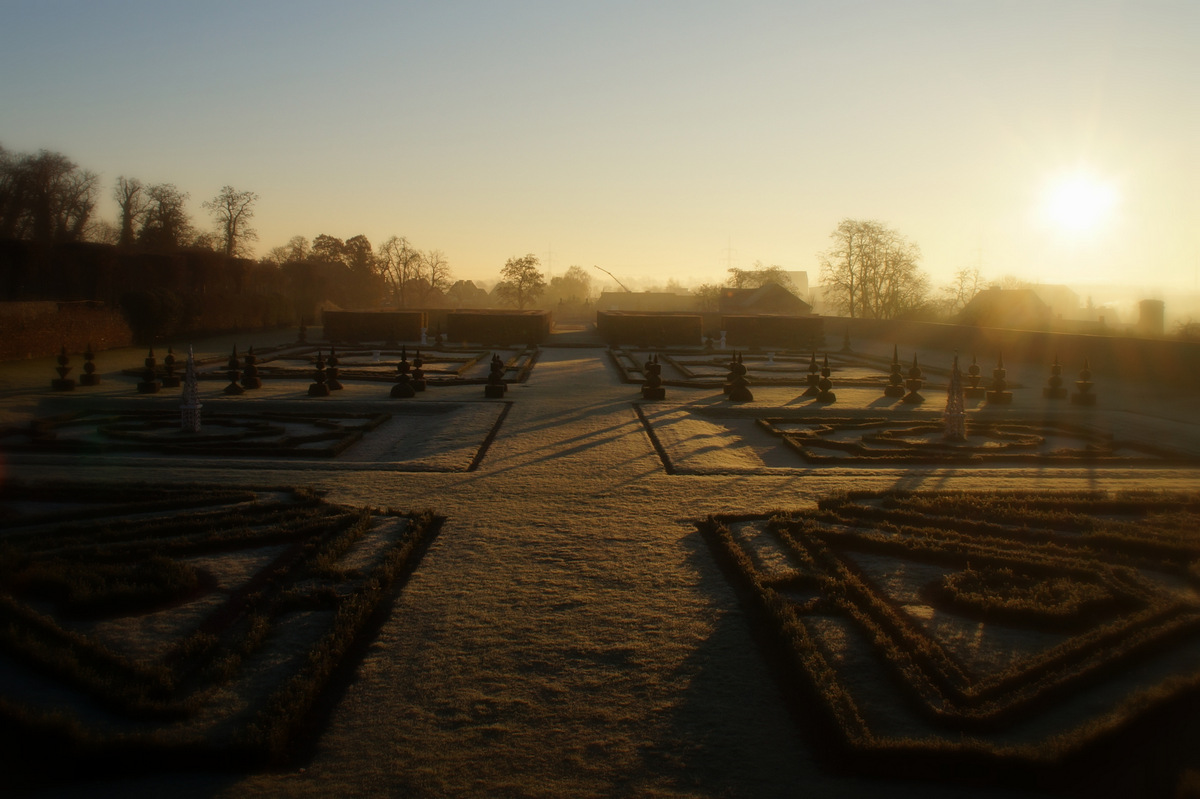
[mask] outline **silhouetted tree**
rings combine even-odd
[[[242,256],[247,254],[249,242],[257,240],[257,233],[248,225],[254,214],[254,206],[258,199],[258,195],[250,191],[239,191],[226,184],[215,197],[202,203],[202,206],[212,214],[218,226],[218,234],[222,250],[227,257]]]
[[[378,271],[377,262],[370,250],[371,245],[365,236],[359,235],[345,241],[327,234],[320,234],[313,241],[308,258],[314,264],[320,267],[319,272],[337,278],[334,282],[327,283],[330,294],[329,298],[343,306],[374,307],[379,306],[385,290],[384,281]]]
[[[986,283],[981,272],[978,268],[963,268],[956,272],[953,280],[939,289],[941,300],[940,304],[942,313],[946,316],[951,316],[962,310],[979,291],[986,287]]]
[[[0,147],[0,237],[25,239],[45,243],[81,241],[95,207],[98,178],[96,173],[80,168],[64,155],[44,150],[32,155],[12,154]]]
[[[437,299],[444,295],[445,290],[451,286],[451,273],[449,264],[443,252],[439,250],[428,250],[420,253],[418,261],[419,274],[418,278],[419,282],[415,292],[417,301],[420,307],[428,307]]]
[[[343,249],[343,260],[349,268],[360,276],[374,278],[377,274],[377,262],[373,252],[371,244],[365,235],[360,234],[346,240]]]
[[[141,180],[119,176],[112,195],[118,204],[120,214],[118,244],[123,247],[131,247],[135,244],[137,228],[148,211],[150,201]]]
[[[715,311],[719,310],[720,298],[722,294],[722,286],[716,284],[706,283],[694,288],[693,293],[698,299],[699,310],[704,311]]]
[[[728,269],[729,276],[726,284],[731,288],[758,288],[769,282],[775,283],[794,292],[795,287],[791,279],[783,268],[777,265],[764,266],[760,261],[756,261],[753,268],[746,270],[734,267]]]
[[[284,245],[273,248],[263,257],[263,261],[277,265],[304,261],[309,257],[311,248],[307,239],[303,236],[294,236]]]
[[[825,299],[840,311],[852,317],[895,318],[919,309],[926,304],[929,290],[928,278],[919,270],[920,249],[898,233],[879,222],[844,219],[831,235],[834,245],[820,256],[822,283]]]
[[[189,195],[179,190],[174,184],[164,183],[150,186],[145,190],[148,200],[147,206],[138,237],[139,244],[150,249],[170,251],[186,246],[194,239],[194,232],[184,205]]]
[[[560,303],[574,303],[582,305],[590,302],[592,293],[592,276],[580,266],[570,266],[563,275],[551,278],[543,296],[543,307],[551,307]]]
[[[446,300],[455,308],[487,308],[490,304],[490,296],[486,290],[478,286],[472,280],[458,280],[445,291]]]
[[[102,244],[113,246],[119,246],[120,242],[120,227],[104,220],[96,220],[89,223],[86,229],[85,237],[87,241]]]
[[[345,244],[343,240],[326,234],[320,234],[313,239],[310,255],[314,260],[329,263],[344,263]]]
[[[1010,274],[1003,275],[991,284],[999,288],[1007,290],[1024,289],[1029,289],[1037,284]]]
[[[377,257],[380,272],[391,293],[392,302],[399,307],[408,307],[412,282],[418,277],[420,264],[420,253],[410,245],[406,238],[393,235],[381,244],[378,250]]]
[[[519,309],[523,309],[536,300],[544,291],[546,284],[543,274],[538,270],[539,259],[531,253],[521,258],[509,258],[501,272],[501,280],[495,289],[495,293],[504,304],[514,305]]]

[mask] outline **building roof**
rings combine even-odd
[[[774,282],[768,282],[757,288],[747,289],[728,288],[722,289],[720,300],[720,312],[727,314],[742,314],[765,313],[796,315],[807,315],[812,313],[812,307],[787,289]]]
[[[601,294],[596,306],[598,310],[615,311],[668,312],[677,311],[695,311],[698,307],[698,300],[694,295],[665,292],[618,292],[606,291]]]
[[[1050,326],[1053,315],[1049,306],[1031,289],[1004,289],[992,287],[977,293],[960,313],[957,320],[959,324],[987,327],[1015,329],[1045,329]]]

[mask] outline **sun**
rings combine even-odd
[[[1118,201],[1118,195],[1115,185],[1088,172],[1079,171],[1058,176],[1048,182],[1043,199],[1042,216],[1053,227],[1070,234],[1083,234],[1101,229],[1112,217]]]

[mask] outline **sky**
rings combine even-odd
[[[603,267],[633,289],[666,282],[722,282],[728,267],[751,268],[755,262],[808,272],[813,284],[833,230],[843,218],[880,220],[921,247],[923,268],[937,286],[965,267],[1042,283],[1135,285],[1146,296],[1198,291],[1200,278],[1200,1],[894,0],[690,2],[378,2],[107,0],[0,0],[0,145],[14,152],[57,151],[102,176],[101,218],[117,221],[111,188],[120,175],[187,190],[195,224],[208,221],[200,203],[227,185],[259,194],[254,224],[259,255],[297,235],[367,236],[376,246],[392,234],[445,254],[456,278],[494,281],[507,259],[533,252],[551,276],[573,265]]]

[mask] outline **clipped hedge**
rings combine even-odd
[[[328,341],[353,343],[370,342],[420,342],[422,330],[429,327],[428,314],[423,311],[402,311],[392,310],[370,311],[344,311],[326,310],[322,315],[324,336]]]
[[[550,334],[552,317],[550,311],[538,310],[462,310],[446,313],[446,336],[449,341],[475,343],[487,346],[534,345],[543,343]]]
[[[1200,674],[1176,674],[1157,684],[1131,684],[1122,700],[1050,737],[1013,737],[1013,730],[1030,729],[1058,704],[1125,678],[1131,669],[1200,638],[1200,606],[1171,581],[1180,578],[1195,584],[1200,542],[1193,533],[1200,524],[1200,495],[1010,492],[963,494],[956,492],[852,492],[823,499],[816,510],[750,517],[711,517],[699,526],[731,579],[741,589],[771,634],[772,651],[785,662],[802,693],[810,697],[839,743],[833,754],[855,769],[897,775],[945,774],[970,780],[980,772],[1003,773],[1018,786],[1090,772],[1089,755],[1131,735],[1142,741],[1152,720],[1169,713],[1171,704],[1200,693]],[[954,637],[935,635],[908,609],[913,600],[962,619],[966,629],[976,623],[1022,628],[1057,637],[1013,661],[978,672],[959,658]],[[881,733],[868,694],[858,695],[823,636],[822,618],[850,626],[873,651],[848,657],[870,657],[892,677],[887,688],[911,715],[911,736]],[[767,579],[734,530],[744,522],[769,533],[795,567]],[[894,577],[873,577],[875,567],[892,576],[907,563],[930,564],[948,570],[931,583],[884,589]],[[1145,523],[1161,559],[1148,559],[1133,530]],[[1166,583],[1159,578],[1169,550],[1176,565]],[[894,560],[861,560],[860,553]]]
[[[597,334],[613,348],[625,344],[642,347],[699,346],[703,340],[703,328],[702,317],[698,314],[610,311],[598,311],[596,315]]]
[[[824,318],[819,316],[760,315],[721,315],[721,327],[726,333],[726,342],[729,347],[744,348],[764,348],[773,347],[791,350],[803,351],[824,349]]]

